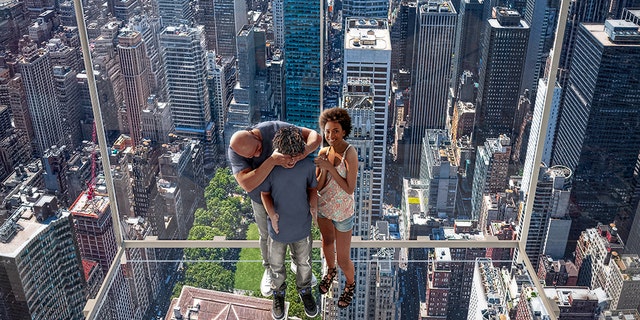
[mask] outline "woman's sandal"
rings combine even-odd
[[[318,286],[318,289],[321,294],[326,294],[329,290],[337,274],[337,268],[335,267],[333,268],[328,268],[327,270],[327,274],[324,275],[321,281]]]
[[[347,308],[351,303],[352,302],[355,291],[356,282],[355,281],[350,284],[347,284],[345,287],[343,292],[339,298],[338,303],[338,307],[341,309]]]

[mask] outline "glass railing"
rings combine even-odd
[[[340,270],[326,295],[319,294],[317,284],[313,289],[313,295],[323,319],[346,319],[364,313],[367,319],[397,319],[466,318],[468,313],[474,319],[489,315],[497,319],[552,319],[559,312],[557,301],[540,294],[537,277],[530,274],[524,264],[508,260],[491,259],[486,256],[500,256],[499,250],[512,252],[514,248],[460,247],[456,244],[451,247],[419,248],[406,241],[399,241],[403,246],[392,246],[385,242],[386,247],[372,245],[378,241],[356,242],[352,250],[352,257],[370,257],[362,259],[353,259],[356,277],[356,290],[351,305],[344,309],[338,307],[338,301],[345,284],[344,276]],[[251,248],[228,248],[222,240],[213,245],[220,248],[151,249],[127,248],[120,263],[115,265],[113,277],[103,285],[104,292],[100,298],[91,302],[85,310],[89,319],[99,319],[106,315],[120,317],[143,314],[145,319],[205,319],[222,314],[232,314],[239,318],[270,319],[273,299],[259,293],[263,269],[256,241],[247,243]],[[285,264],[287,274],[286,287],[287,316],[305,319],[305,309],[297,294],[295,274],[290,269],[291,260],[287,258]],[[321,279],[325,268],[318,247],[319,241],[315,241],[312,256],[312,272],[317,279]],[[597,302],[591,311],[595,314],[598,307]],[[575,287],[576,294],[586,289]],[[170,258],[182,254],[181,260]]]

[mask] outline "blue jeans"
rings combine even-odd
[[[311,287],[312,274],[311,263],[311,255],[312,243],[311,234],[308,237],[299,241],[291,243],[283,243],[269,238],[269,244],[271,279],[271,286],[273,290],[282,291],[286,289],[286,269],[284,265],[287,247],[289,247],[291,252],[292,262],[297,266],[296,281],[296,286],[298,290],[306,289]]]
[[[255,220],[258,227],[259,234],[260,238],[260,249],[263,262],[263,267],[268,270],[270,266],[269,259],[269,247],[268,240],[270,239],[268,229],[268,223],[269,223],[267,219],[268,215],[264,206],[260,203],[251,200]]]

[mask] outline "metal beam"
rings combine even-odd
[[[416,240],[366,240],[353,236],[351,244],[351,248],[517,248],[519,242],[515,240],[431,240],[427,237],[420,237]],[[125,240],[123,244],[125,248],[259,248],[259,240],[227,240],[222,237],[217,237],[213,240],[159,240],[155,237],[148,237],[144,240]],[[321,248],[321,242],[319,239],[313,242],[313,248]]]

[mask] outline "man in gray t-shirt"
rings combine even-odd
[[[269,217],[269,256],[271,275],[271,287],[273,291],[273,304],[272,313],[273,319],[284,319],[284,299],[286,287],[286,271],[284,264],[287,247],[291,250],[292,261],[296,266],[296,286],[308,317],[315,317],[318,313],[318,309],[312,294],[311,283],[312,279],[311,260],[312,241],[311,236],[311,222],[317,218],[317,182],[315,174],[315,164],[311,159],[306,158],[299,161],[289,168],[281,167],[275,167],[264,181],[261,191],[261,199]],[[294,127],[285,127],[279,129],[274,137],[273,144],[275,151],[289,156],[294,157],[304,152],[305,142],[299,130]]]
[[[267,215],[260,197],[260,192],[263,182],[273,169],[279,167],[292,167],[297,161],[305,158],[319,147],[322,139],[316,131],[306,128],[297,127],[300,131],[306,143],[304,152],[296,157],[292,157],[273,152],[272,139],[279,128],[294,125],[281,121],[266,121],[258,124],[253,127],[235,132],[231,138],[228,150],[228,158],[234,176],[238,183],[249,195],[251,199],[254,216],[260,234],[260,248],[265,270],[261,281],[260,290],[265,297],[273,294],[270,286],[271,280],[269,276],[269,265]]]

